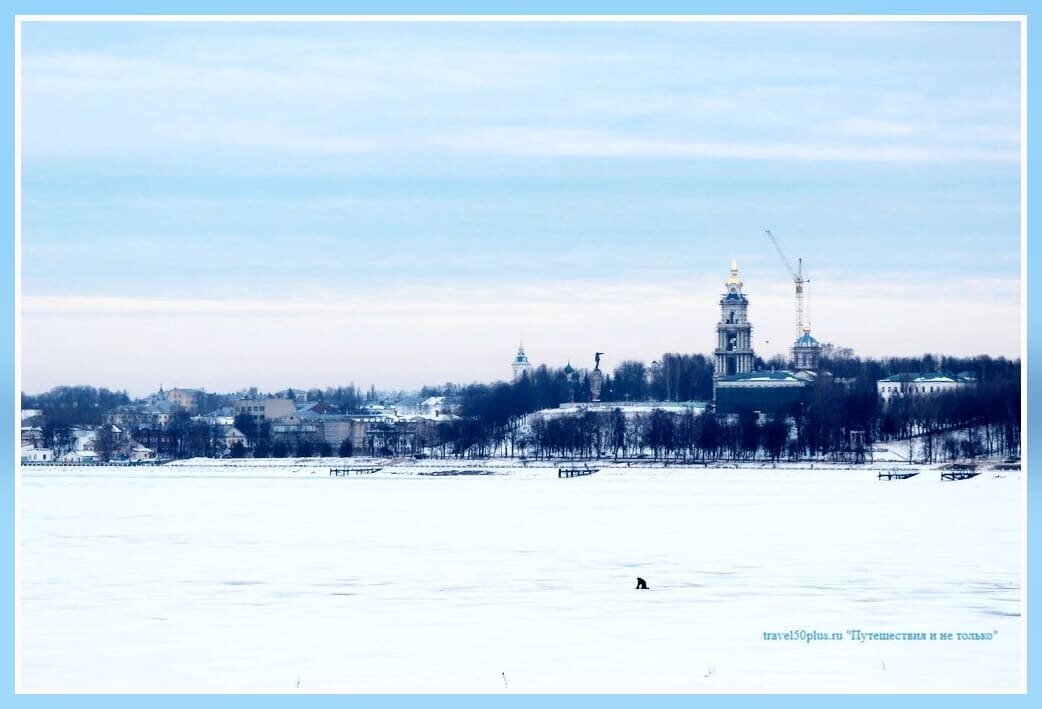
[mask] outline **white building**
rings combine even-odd
[[[904,373],[892,375],[877,382],[877,392],[880,400],[884,406],[907,397],[917,397],[928,396],[964,390],[977,384],[977,378],[971,373],[965,372],[954,375],[938,372],[927,373]]]
[[[743,283],[738,274],[737,260],[732,260],[730,275],[725,284],[725,292],[720,299],[721,317],[716,327],[717,335],[717,345],[714,351],[714,379],[718,380],[724,376],[744,374],[754,371],[754,352],[752,344],[752,326],[748,319],[748,299],[742,291]]]
[[[248,443],[244,434],[232,425],[228,424],[219,424],[217,436],[218,443],[225,451],[229,451],[238,443],[244,446]]]
[[[52,450],[44,448],[36,448],[24,445],[21,449],[21,463],[45,463],[54,461],[54,455]]]
[[[131,462],[137,462],[152,461],[156,460],[156,451],[140,444],[134,444],[129,450],[127,456]]]
[[[531,370],[532,366],[524,350],[523,342],[521,342],[511,365],[514,381],[518,380],[527,372]]]
[[[155,398],[147,402],[122,405],[105,414],[103,418],[104,422],[122,427],[128,427],[149,426],[162,429],[167,428],[177,414],[183,410],[181,406],[163,398]]]
[[[43,443],[43,431],[42,427],[36,426],[21,426],[20,440],[22,447],[42,447]]]
[[[292,415],[295,411],[295,403],[292,399],[278,398],[270,398],[266,399],[241,399],[236,402],[234,408],[235,417],[244,414],[252,416],[258,423],[272,420]]]
[[[100,461],[100,456],[95,452],[91,450],[83,450],[79,451],[73,450],[61,456],[60,461],[69,464],[85,464],[96,463]]]
[[[72,439],[72,452],[94,452],[97,439],[97,430],[93,429],[86,429],[74,428],[70,431]]]
[[[165,400],[192,413],[197,412],[205,395],[203,390],[182,388],[174,388],[164,392]]]

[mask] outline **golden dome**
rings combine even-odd
[[[740,288],[743,284],[738,275],[738,267],[736,259],[732,259],[731,270],[730,276],[724,285],[729,286],[734,285]]]

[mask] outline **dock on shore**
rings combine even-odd
[[[941,481],[948,480],[954,481],[970,479],[980,474],[980,472],[964,470],[955,470],[951,471],[945,471],[941,472]]]
[[[377,472],[382,469],[382,466],[378,466],[374,467],[337,467],[329,469],[329,475],[338,477],[343,476],[348,476],[352,474],[358,475],[363,474],[371,474]]]
[[[877,476],[879,480],[895,480],[893,479],[901,480],[908,479],[919,474],[918,470],[914,471],[907,471],[903,472],[899,471],[889,471],[879,472]]]
[[[599,468],[592,468],[584,464],[583,466],[565,467],[560,467],[558,470],[558,478],[569,478],[581,476],[586,476],[598,472]]]

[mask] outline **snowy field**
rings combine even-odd
[[[605,468],[593,476],[558,480],[555,468],[469,463],[496,474],[445,477],[420,474],[463,467],[453,462],[387,468],[375,474],[330,478],[328,462],[190,461],[184,464],[142,468],[27,468],[21,470],[20,689],[24,691],[514,691],[673,692],[829,690],[860,691],[1018,689],[1023,681],[1021,635],[1022,473],[989,471],[968,481],[941,482],[935,468],[905,481],[877,481],[874,470]],[[848,629],[869,633],[952,633],[952,640],[850,639]],[[765,633],[843,633],[844,640],[765,639]],[[651,590],[635,591],[636,576],[647,578]]]

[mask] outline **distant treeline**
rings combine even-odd
[[[1018,455],[1021,424],[1021,361],[981,356],[966,358],[933,356],[872,359],[857,357],[850,349],[823,345],[822,369],[832,373],[810,389],[806,404],[767,420],[654,410],[628,417],[611,410],[567,416],[533,417],[535,412],[590,399],[589,371],[537,366],[516,382],[424,387],[420,396],[450,396],[459,419],[439,423],[420,433],[422,447],[434,454],[462,456],[517,455],[583,457],[643,455],[702,460],[759,456],[796,458],[846,455],[850,446],[850,431],[864,430],[866,444],[916,436],[922,456],[929,461],[992,454]],[[699,354],[667,353],[650,365],[634,360],[623,361],[605,376],[600,398],[605,402],[710,402],[713,394],[712,358]],[[126,392],[86,386],[62,386],[40,395],[22,394],[23,409],[42,409],[45,444],[61,443],[73,426],[98,426],[107,412],[131,401]],[[877,395],[877,381],[893,374],[930,371],[971,372],[980,383],[961,391],[907,399],[883,409]],[[214,448],[215,429],[180,412],[167,429],[151,443],[163,454],[178,457],[209,454]],[[372,390],[363,394],[353,386],[307,390],[307,401],[323,401],[339,412],[359,411],[376,398]],[[232,404],[237,394],[206,394],[200,410],[208,411]],[[757,368],[784,369],[787,363],[780,357],[756,362]],[[307,444],[293,454],[328,454],[326,446]],[[251,439],[264,439],[240,418],[236,422]],[[284,396],[298,396],[290,389]]]
[[[587,411],[576,416],[530,417],[532,413],[571,401],[589,401],[589,370],[569,374],[562,368],[536,367],[518,381],[425,388],[425,393],[458,395],[461,420],[439,424],[433,449],[460,456],[517,455],[585,457],[639,455],[704,460],[786,456],[790,458],[844,456],[850,453],[851,430],[864,430],[866,445],[897,438],[920,437],[924,457],[931,460],[992,454],[1019,455],[1020,425],[1020,361],[984,356],[964,358],[932,356],[876,359],[856,357],[849,349],[824,346],[822,369],[833,374],[811,386],[806,404],[760,422],[751,416],[735,417],[670,413],[662,409],[624,418],[621,412]],[[682,401],[709,402],[712,398],[712,364],[706,356],[668,353],[650,367],[638,361],[624,361],[604,377],[603,402]],[[893,374],[936,371],[972,373],[980,383],[961,392],[908,398],[884,411],[877,397],[877,381]],[[760,368],[785,368],[781,357],[756,364]]]
[[[22,410],[35,409],[41,412],[42,441],[44,446],[63,453],[72,447],[72,429],[99,427],[104,421],[104,416],[120,406],[145,402],[132,400],[125,391],[116,391],[88,386],[60,386],[38,395],[22,393]],[[162,457],[183,458],[214,455],[219,449],[218,440],[219,426],[195,419],[189,412],[181,410],[172,414],[166,426],[161,428],[146,426],[128,431],[135,440],[152,448]],[[324,402],[336,413],[349,413],[361,410],[374,396],[373,391],[363,395],[352,383],[346,386],[312,389],[303,394],[298,390],[289,389],[278,391],[279,396],[292,399],[305,396],[308,401]],[[337,452],[319,442],[300,441],[293,447],[270,440],[270,425],[259,433],[250,417],[236,417],[235,424],[253,441],[257,442],[263,455],[286,456],[328,455]],[[244,393],[223,394],[202,392],[197,401],[198,413],[210,413],[231,407]],[[105,460],[118,444],[109,430],[101,430],[95,443],[95,451]],[[262,396],[255,388],[245,395]]]
[[[420,391],[423,396],[462,396],[462,415],[469,416],[490,414],[489,406],[498,411],[513,407],[521,414],[556,406],[570,401],[581,402],[590,400],[589,370],[575,369],[569,374],[565,368],[552,368],[544,365],[530,369],[525,378],[513,383],[478,384],[462,385],[450,383],[439,386],[427,386]],[[713,358],[700,354],[667,353],[650,365],[634,360],[623,361],[611,372],[605,372],[601,393],[601,401],[703,401],[713,398]]]
[[[76,424],[91,425],[100,424],[104,414],[118,406],[130,403],[130,399],[126,391],[111,391],[105,388],[97,388],[90,386],[58,386],[45,393],[33,395],[21,393],[21,405],[23,409],[41,409],[46,416],[54,418],[67,418]]]
[[[126,391],[111,391],[105,388],[97,388],[90,386],[58,386],[45,393],[37,395],[29,395],[23,392],[21,403],[22,409],[38,409],[43,413],[42,430],[44,444],[50,448],[56,448],[66,443],[69,439],[69,431],[76,426],[93,427],[101,424],[106,413],[119,406],[130,403],[130,399]]]

